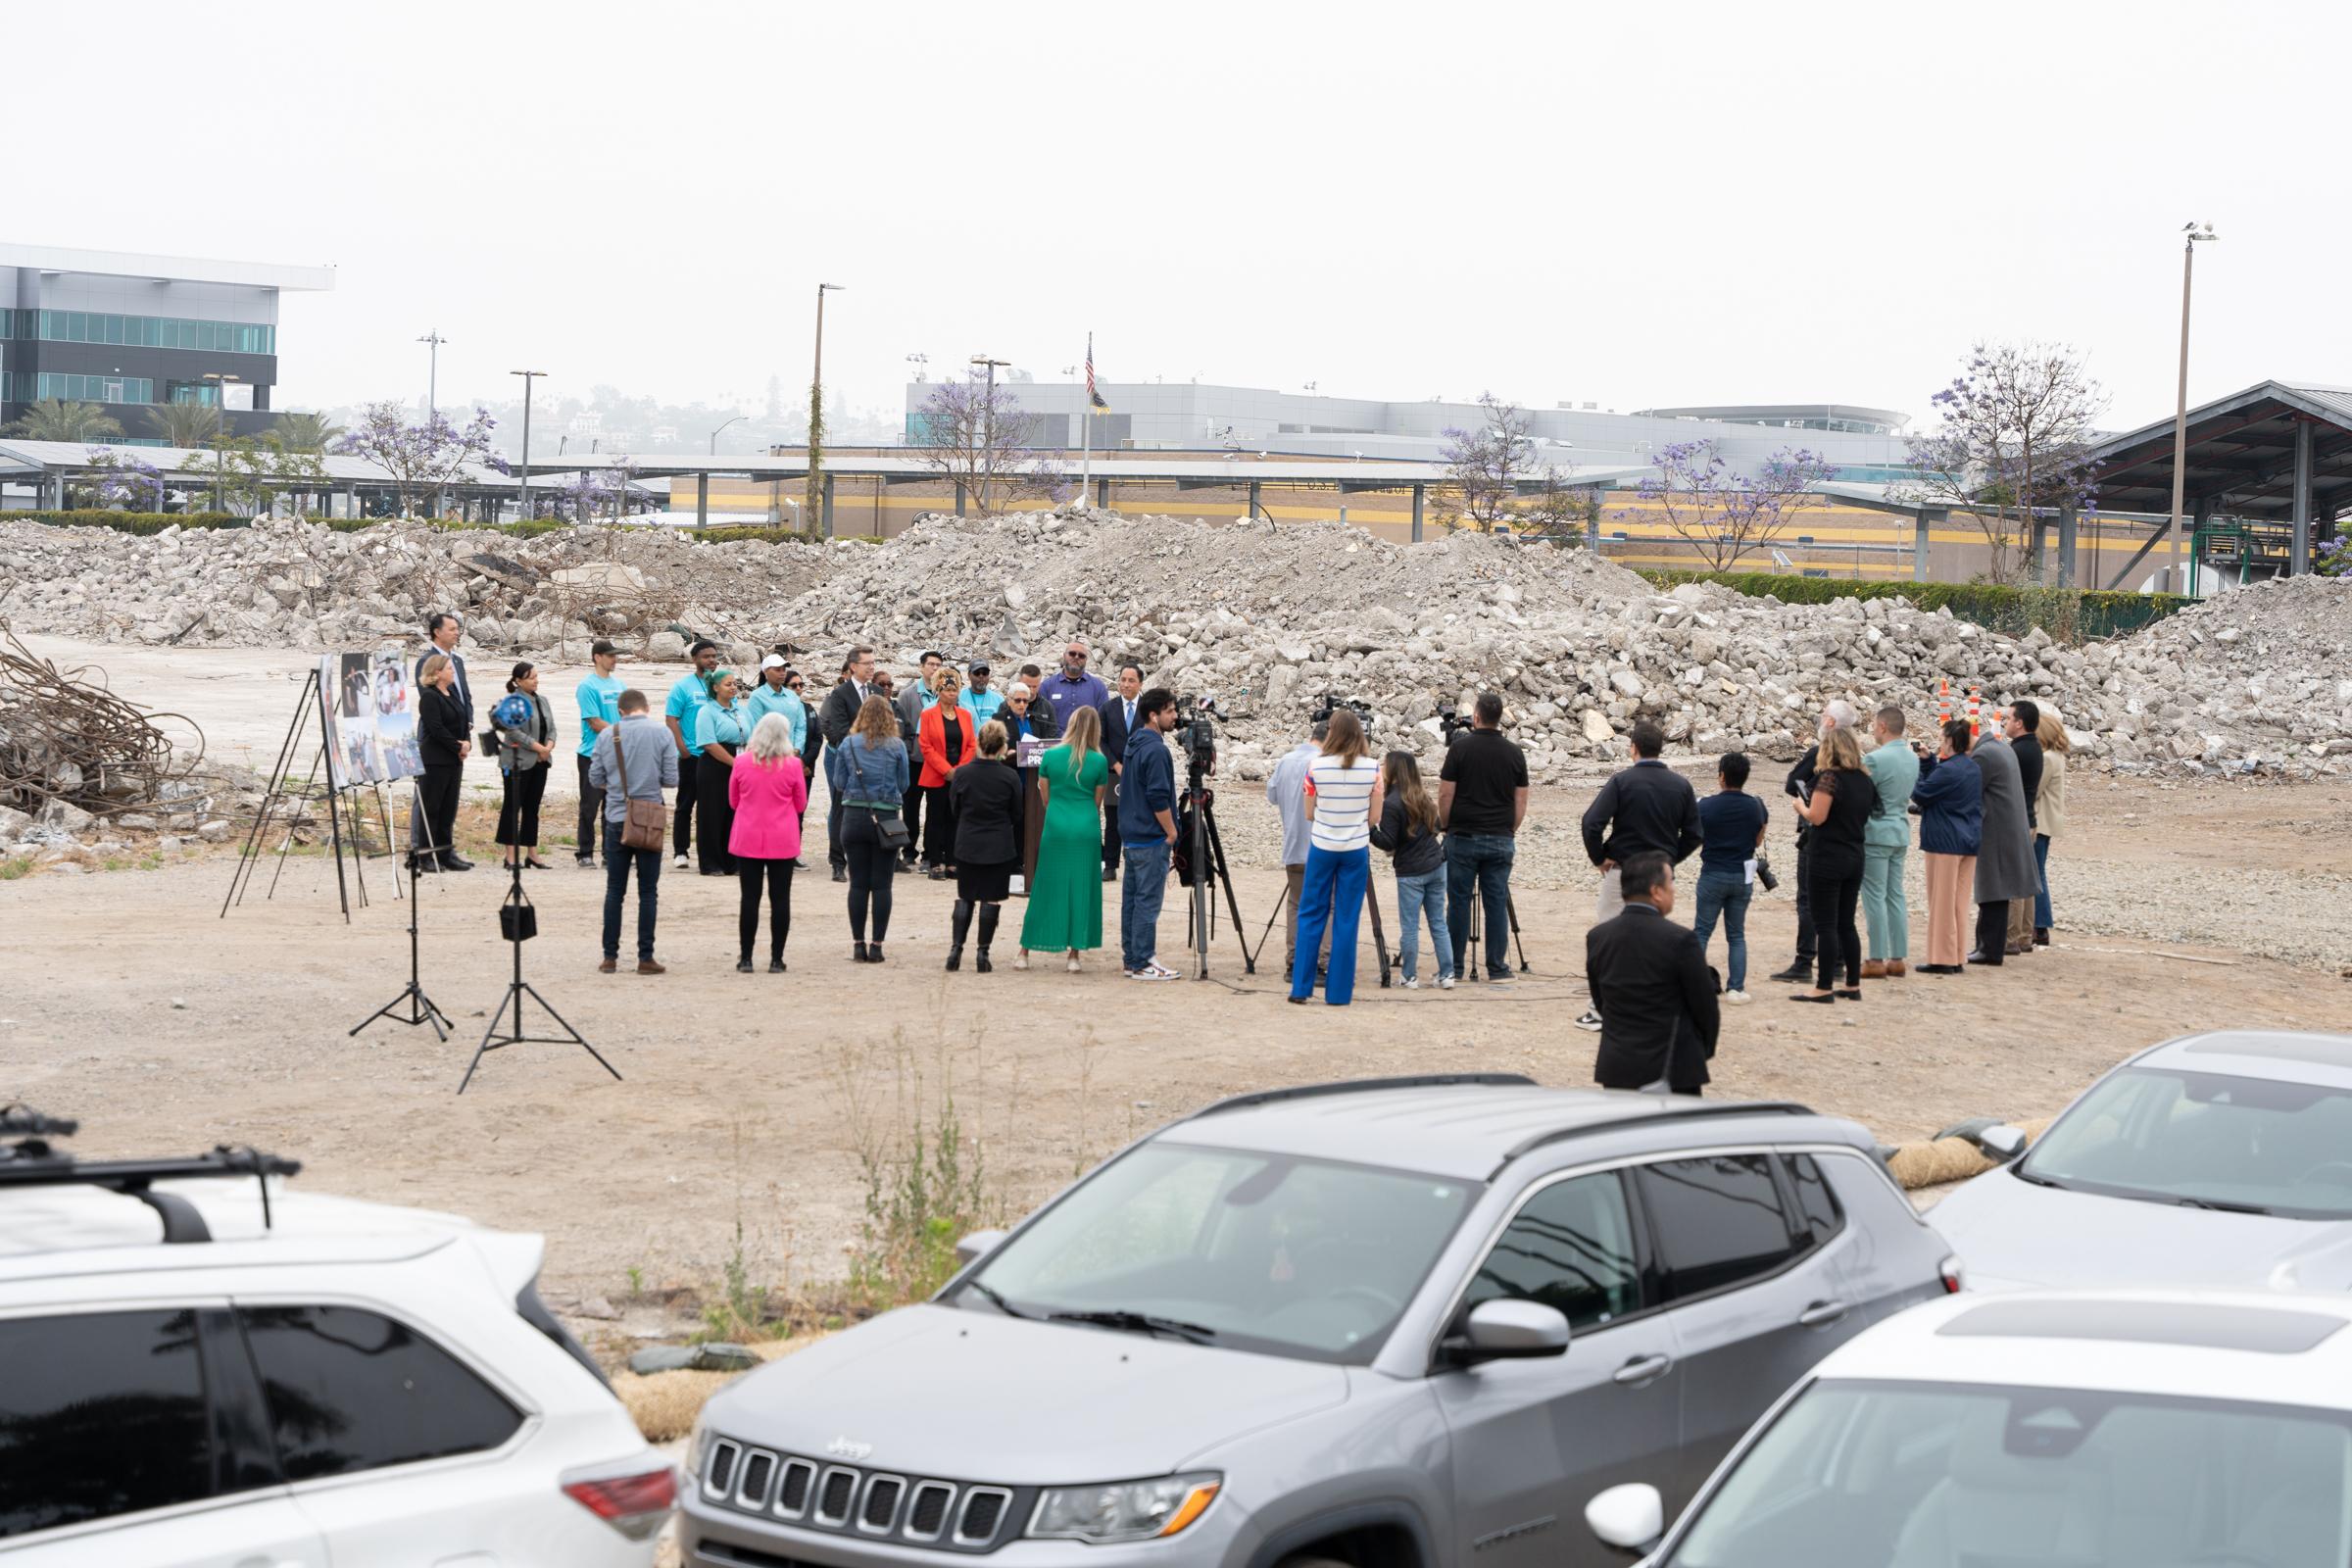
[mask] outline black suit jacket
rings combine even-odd
[[[1693,930],[1671,922],[1647,903],[1630,903],[1619,915],[1587,931],[1588,984],[1603,1025],[1593,1077],[1603,1088],[1640,1089],[1662,1078],[1675,1090],[1696,1089],[1710,1080],[1706,1062],[1713,1055],[1721,1024],[1715,980]]]
[[[805,769],[812,770],[818,756],[827,744],[838,750],[853,726],[864,700],[854,681],[843,678],[824,698],[805,737],[803,758]],[[912,759],[915,754],[910,744],[907,755]]]
[[[1105,758],[1115,762],[1123,760],[1131,733],[1126,719],[1124,700],[1114,691],[1097,710],[1102,721],[1102,749]]]
[[[463,731],[470,737],[474,728],[474,708],[470,693],[466,663],[462,655],[451,652],[448,656],[454,667],[457,682],[453,694],[461,710]],[[440,649],[428,647],[425,653],[419,656],[413,667],[412,688],[424,689],[421,674],[423,662]]]
[[[421,760],[428,766],[460,766],[463,761],[462,747],[471,738],[467,716],[455,692],[445,693],[436,687],[420,688],[418,707],[418,742]]]

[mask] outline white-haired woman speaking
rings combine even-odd
[[[783,954],[790,927],[790,892],[795,863],[801,850],[801,821],[808,803],[808,785],[786,717],[772,711],[760,718],[729,773],[727,797],[733,815],[727,850],[735,861],[741,888],[738,972],[752,972],[763,881],[770,906],[769,973],[785,973]]]

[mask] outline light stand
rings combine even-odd
[[[485,1053],[523,1043],[576,1044],[619,1082],[622,1076],[522,977],[521,946],[526,934],[519,916],[514,920],[509,933],[514,968],[511,984],[467,1068],[458,1093],[463,1095]],[[565,1033],[562,1036],[528,1036],[523,1029],[523,999],[527,993]],[[521,863],[519,859],[510,865],[512,884],[505,906],[520,909],[532,907],[523,895]],[[500,1027],[512,1005],[513,1013],[512,1034],[500,1035]]]
[[[411,974],[407,986],[397,996],[347,1032],[352,1038],[380,1017],[410,1025],[430,1024],[440,1042],[447,1043],[451,1026],[445,1014],[420,988],[419,930],[420,902],[417,883],[423,851],[413,851],[408,855],[410,920]],[[406,1004],[407,1012],[397,1011]]]

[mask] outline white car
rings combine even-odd
[[[291,1163],[226,1150],[194,1158],[78,1163],[32,1135],[0,1150],[0,1564],[8,1568],[649,1568],[675,1496],[674,1469],[647,1446],[589,1359],[536,1298],[541,1239],[486,1230],[453,1216],[281,1191]],[[69,1132],[72,1126],[0,1111],[0,1133]]]
[[[2140,1052],[2097,1080],[2020,1157],[1959,1187],[1929,1211],[1930,1220],[1965,1261],[1972,1290],[2178,1286],[2352,1291],[2352,1036],[2235,1029],[2182,1037]],[[2025,1142],[2015,1129],[1995,1127],[1977,1136],[1995,1158],[2015,1154]]]
[[[1640,1481],[1608,1489],[1587,1506],[1587,1523],[1605,1544],[1647,1556],[1647,1568],[2326,1568],[2352,1564],[2352,1309],[2337,1298],[2178,1292],[1970,1294],[1924,1304],[1873,1328],[1833,1352],[1771,1410],[1723,1463],[1662,1542],[1659,1492]]]

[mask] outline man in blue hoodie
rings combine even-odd
[[[1137,704],[1138,722],[1127,742],[1122,762],[1118,822],[1125,865],[1121,902],[1121,935],[1124,970],[1128,978],[1158,981],[1178,978],[1175,972],[1155,960],[1156,930],[1172,848],[1178,834],[1175,821],[1176,790],[1172,756],[1163,737],[1175,724],[1175,697],[1168,689],[1154,688],[1143,694]]]

